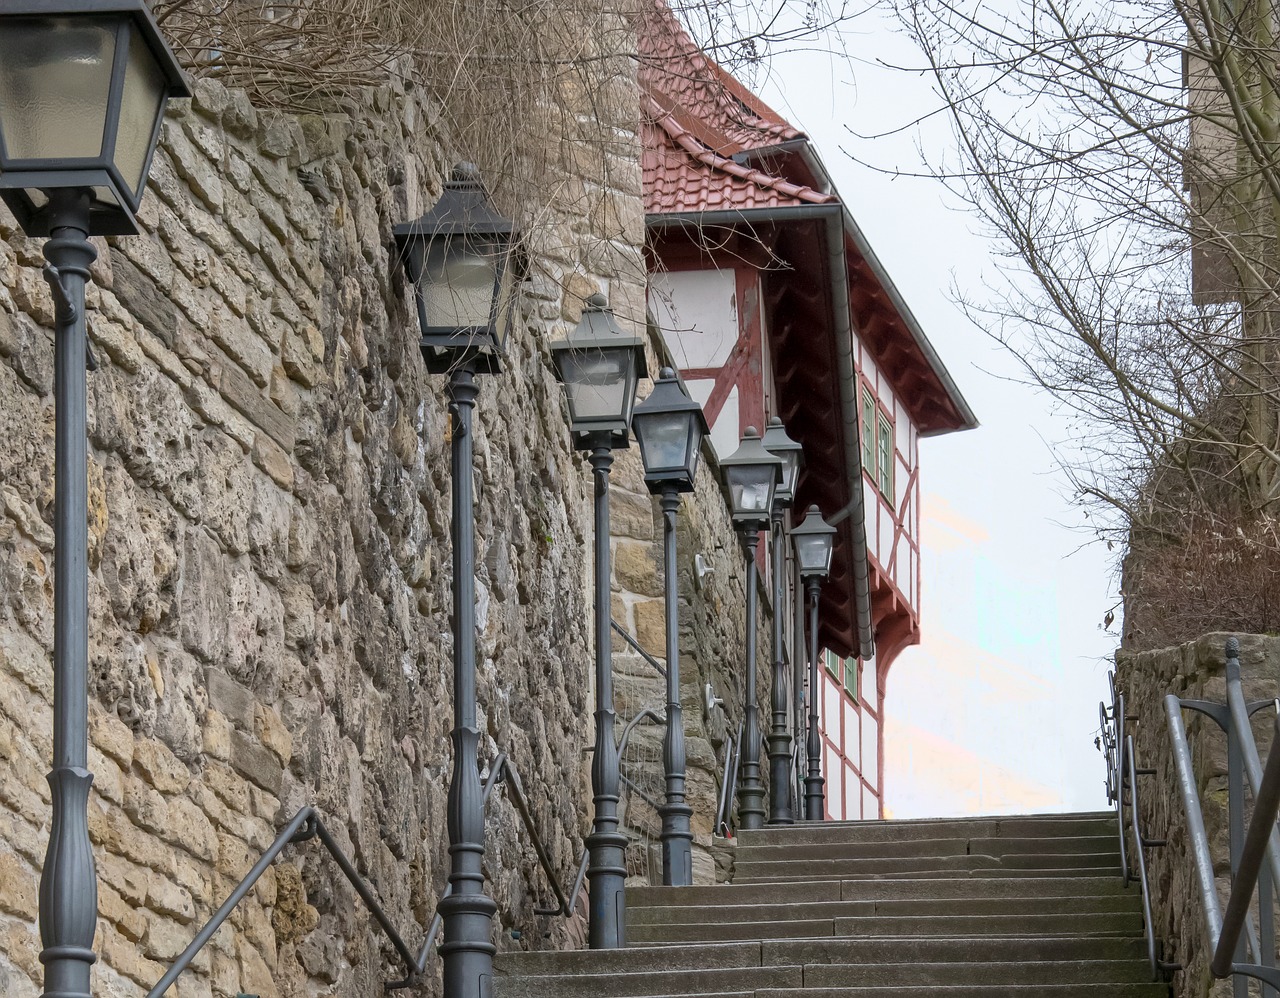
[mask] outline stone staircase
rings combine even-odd
[[[629,889],[628,949],[608,951],[508,953],[497,958],[495,998],[612,998],[616,996],[697,996],[707,998],[903,998],[934,994],[950,998],[1168,998],[1168,986],[1151,983],[1137,887],[1122,888],[1114,814],[1092,813],[1055,816],[804,824],[739,833],[732,883],[706,887]]]

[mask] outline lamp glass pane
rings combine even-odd
[[[87,158],[101,156],[116,39],[115,20],[101,17],[26,17],[0,22],[0,128],[8,158],[26,160]]]
[[[428,248],[421,275],[420,288],[429,326],[455,329],[490,326],[498,276],[497,271],[500,258],[489,246],[438,241]]]
[[[798,477],[800,453],[794,450],[787,450],[779,455],[783,462],[782,473],[782,482],[778,489],[789,496],[794,497]]]
[[[630,391],[633,351],[629,348],[606,350],[567,351],[561,359],[561,375],[565,384],[573,420],[626,420],[635,391]]]
[[[763,465],[742,465],[732,466],[726,473],[729,480],[732,507],[735,516],[748,517],[758,513],[762,519],[767,518],[771,507],[777,472],[774,463]]]
[[[669,471],[683,471],[689,459],[690,439],[689,424],[694,420],[691,412],[667,412],[644,416],[637,415],[633,423],[646,471],[651,474]]]
[[[136,201],[145,181],[143,172],[146,167],[157,117],[162,114],[166,95],[166,80],[156,60],[137,27],[132,25],[130,32],[127,64],[124,77],[121,108],[115,148],[115,162]]]
[[[833,536],[828,534],[793,534],[794,542],[801,573],[805,575],[826,575],[829,571],[833,547]]]

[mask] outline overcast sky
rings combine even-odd
[[[883,167],[920,170],[919,140],[933,159],[952,139],[941,115],[932,126],[868,141],[854,136],[892,132],[936,105],[926,79],[883,66],[916,62],[910,47],[887,23],[866,20],[864,34],[848,37],[859,60],[852,63],[808,52],[775,57],[769,77],[753,81],[762,97],[812,137],[841,194],[983,425],[979,429],[923,441],[922,646],[904,651],[890,673],[886,707],[886,807],[898,817],[1027,810],[1087,810],[1104,808],[1102,760],[1093,745],[1109,660],[1118,639],[1099,626],[1117,598],[1110,553],[1079,528],[1083,518],[1066,497],[1069,488],[1052,451],[1067,435],[1047,396],[1017,382],[1018,362],[966,319],[952,299],[955,286],[980,294],[983,281],[1000,281],[999,248],[976,233],[977,223],[938,182],[886,174],[858,165],[843,149]]]

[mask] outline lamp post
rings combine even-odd
[[[819,730],[819,654],[818,621],[819,601],[822,581],[829,575],[836,529],[825,521],[816,505],[808,508],[804,522],[792,530],[791,534],[800,573],[804,581],[809,611],[809,721],[807,737],[808,774],[805,784],[805,816],[807,820],[820,821],[825,817],[824,783],[821,773],[821,742]]]
[[[765,449],[756,428],[748,426],[736,452],[721,461],[721,468],[730,492],[732,515],[744,551],[746,566],[745,698],[742,758],[739,787],[739,816],[742,829],[763,828],[765,811],[760,762],[761,737],[757,689],[756,619],[757,615],[757,571],[755,557],[760,532],[767,525],[773,505],[775,489],[781,483],[783,461]]]
[[[88,769],[88,632],[86,367],[89,356],[84,294],[96,253],[89,236],[137,234],[136,217],[168,99],[191,96],[179,67],[142,0],[91,0],[62,5],[52,0],[12,0],[0,12],[0,194],[28,236],[47,236],[44,273],[55,299],[55,541],[53,741],[50,836],[39,888],[39,919],[47,998],[88,998],[97,914],[96,870],[88,832],[87,803],[93,776]]]
[[[443,991],[450,998],[488,998],[492,988],[494,946],[490,934],[496,905],[484,892],[483,858],[485,842],[483,793],[480,776],[476,683],[475,553],[473,466],[473,412],[479,392],[476,374],[498,372],[514,309],[518,258],[514,254],[515,226],[491,208],[474,165],[457,166],[438,203],[418,220],[394,227],[397,249],[413,285],[420,327],[420,350],[429,373],[449,373],[452,489],[454,726],[451,735],[454,753],[447,805],[451,893],[438,904],[443,924]]]
[[[771,553],[773,588],[772,675],[771,700],[771,730],[767,738],[770,769],[769,824],[790,824],[794,819],[791,792],[791,739],[787,725],[788,707],[785,664],[783,658],[784,630],[784,514],[793,502],[803,455],[802,446],[787,435],[781,419],[772,417],[761,440],[765,449],[782,460],[782,479],[776,490],[771,510]]]
[[[646,472],[645,481],[651,493],[659,495],[664,524],[664,585],[666,636],[667,725],[664,746],[666,801],[659,809],[663,821],[661,834],[664,886],[688,886],[692,884],[691,819],[692,809],[685,800],[686,753],[680,692],[676,523],[681,493],[693,492],[702,439],[709,430],[701,407],[689,397],[672,368],[663,368],[650,396],[634,410],[633,425]]]
[[[551,346],[558,376],[565,386],[575,447],[587,452],[594,478],[595,655],[596,719],[592,777],[594,816],[592,832],[587,838],[590,907],[589,944],[594,950],[625,946],[625,836],[619,831],[620,763],[616,741],[612,675],[609,524],[608,485],[614,450],[626,447],[638,380],[647,374],[642,340],[620,328],[603,295],[595,294],[588,299],[579,324],[568,337]]]

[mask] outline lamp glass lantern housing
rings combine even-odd
[[[830,571],[837,528],[825,522],[817,505],[808,507],[805,519],[790,531],[801,576],[806,579],[825,579]]]
[[[500,369],[501,358],[514,318],[516,286],[522,267],[516,248],[516,225],[491,207],[477,169],[471,164],[458,164],[436,205],[418,220],[396,226],[393,233],[408,276],[414,287],[420,330],[420,349],[429,372],[446,373],[462,363],[473,363],[478,371],[493,373]]]
[[[632,423],[646,472],[645,481],[651,492],[659,493],[671,489],[681,492],[693,491],[702,440],[709,430],[701,406],[690,397],[672,368],[664,366],[650,396],[635,408]]]
[[[790,507],[794,500],[800,468],[803,462],[803,448],[801,444],[789,437],[780,418],[772,417],[761,440],[764,448],[782,460],[782,478],[774,497],[776,505],[780,508]]]
[[[552,355],[558,378],[565,386],[570,414],[571,428],[581,447],[595,446],[604,434],[614,448],[626,447],[639,378],[648,375],[642,339],[625,331],[617,322],[603,295],[595,294],[587,299],[580,321],[569,336],[552,344]]]
[[[49,236],[49,190],[72,188],[90,191],[90,235],[137,234],[136,218],[168,99],[192,96],[181,70],[144,0],[7,0],[0,12],[0,194],[29,236]]]
[[[775,491],[782,478],[782,460],[765,449],[755,427],[748,427],[736,452],[719,462],[729,489],[733,520],[742,523],[768,521],[773,505]]]

